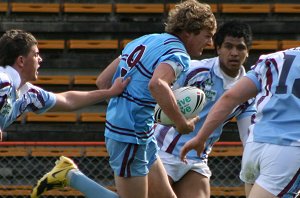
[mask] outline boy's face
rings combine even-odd
[[[215,33],[215,30],[211,30],[205,29],[203,30],[201,30],[199,34],[189,33],[188,34],[185,44],[187,51],[192,58],[199,58],[200,55],[201,57],[204,48],[212,45],[212,38]]]
[[[27,56],[23,56],[23,78],[25,78],[25,81],[35,81],[38,77],[38,71],[37,71],[40,66],[41,61],[42,63],[42,58],[40,57],[39,52],[37,45],[33,45],[31,48],[31,49]]]
[[[220,66],[224,72],[228,75],[232,77],[234,77],[239,74],[240,67],[243,65],[246,60],[248,56],[248,50],[247,46],[243,37],[239,38],[230,36],[226,36],[223,41],[222,45],[217,47],[217,51],[219,58],[220,62]]]

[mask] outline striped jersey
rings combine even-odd
[[[169,63],[175,72],[176,76],[178,76],[189,67],[190,62],[190,58],[181,40],[177,37],[166,33],[160,34],[151,34],[143,36],[132,41],[126,45],[122,52],[117,70],[114,76],[113,80],[121,76],[125,78],[129,77],[131,78],[130,82],[121,95],[111,98],[107,108],[105,132],[105,136],[121,142],[124,142],[138,144],[147,144],[153,137],[153,128],[154,120],[153,115],[156,102],[149,91],[148,86],[150,80],[157,66],[161,63]]]
[[[266,55],[261,55],[255,66],[247,73],[247,77],[252,80],[255,84],[259,92],[256,98],[257,113],[254,120],[254,124],[250,126],[250,134],[254,136],[247,141],[263,142],[281,145],[300,146],[300,48],[294,48],[282,51],[281,51]]]
[[[196,60],[191,60],[191,66],[187,72],[178,79],[174,85],[174,89],[181,86],[195,86],[203,90],[206,96],[206,103],[203,109],[199,114],[200,120],[196,125],[195,130],[188,134],[183,135],[177,132],[175,128],[168,126],[157,124],[155,131],[155,135],[157,139],[158,145],[165,152],[178,156],[183,145],[189,140],[196,136],[199,130],[203,124],[210,110],[215,103],[223,94],[227,89],[234,85],[236,81],[246,74],[243,66],[241,67],[239,76],[228,83],[225,79],[224,74],[221,70],[219,64],[219,57],[205,59],[200,61]],[[222,132],[223,125],[221,125],[211,134],[206,143],[206,146],[202,154],[199,159],[195,150],[190,151],[186,156],[188,159],[197,160],[207,160],[208,155],[211,151],[213,144],[219,139]],[[238,120],[247,116],[251,116],[255,112],[254,105],[254,100],[249,100],[249,101],[235,108],[233,112],[228,117],[226,122],[236,116]]]
[[[21,80],[19,75],[17,71],[13,68],[9,66],[4,67],[0,67],[0,124],[1,130],[5,129],[17,119],[21,115],[25,112],[29,112],[42,113],[53,107],[56,101],[56,98],[54,94],[50,92],[44,90],[29,83],[24,84],[18,91],[17,89],[20,84]]]

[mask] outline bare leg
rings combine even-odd
[[[148,175],[149,183],[149,198],[176,198],[176,196],[172,189],[172,188],[169,182],[167,174],[159,157],[152,166]]]
[[[257,184],[255,183],[252,188],[249,194],[248,198],[275,198],[276,196],[266,190]]]
[[[209,198],[210,196],[210,186],[209,179],[206,177],[194,171],[189,171],[188,173],[181,178],[178,182],[174,183],[173,188],[178,198],[185,198],[189,197],[194,198]]]
[[[253,186],[253,184],[245,183],[245,191],[246,197],[249,197],[250,192]]]
[[[148,190],[148,185],[147,176],[135,177],[131,177],[127,178],[123,177],[115,176],[115,181],[117,189],[117,191],[120,197],[125,198],[147,198]]]

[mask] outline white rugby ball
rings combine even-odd
[[[205,93],[200,89],[196,87],[188,86],[186,87],[182,87],[173,91],[174,94],[177,101],[177,104],[185,118],[190,118],[194,117],[199,114],[199,113],[203,108],[206,100]],[[154,118],[156,122],[165,125],[174,125],[173,121],[169,119],[166,115],[162,110],[158,104],[155,106],[154,113]]]

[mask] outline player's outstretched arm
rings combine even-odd
[[[124,79],[120,77],[115,80],[115,81],[113,85],[108,89],[95,90],[91,91],[69,91],[56,94],[56,103],[54,106],[50,111],[71,111],[76,110],[82,108],[86,106],[92,105],[117,95],[121,94],[131,79],[129,78],[122,80]]]
[[[198,156],[202,153],[206,141],[216,128],[222,124],[235,107],[253,97],[257,94],[257,90],[255,84],[251,80],[244,76],[234,87],[224,93],[221,98],[217,101],[209,113],[203,125],[195,137],[189,141],[182,147],[180,155],[181,160],[184,160],[187,153],[191,150],[196,149]]]

